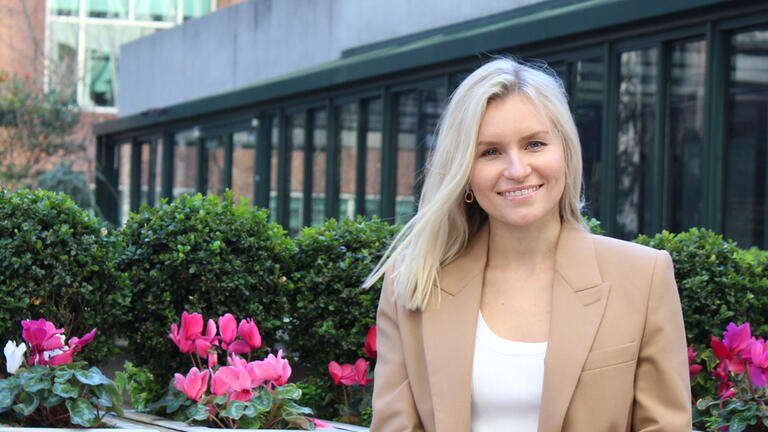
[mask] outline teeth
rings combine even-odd
[[[504,192],[500,193],[501,196],[506,197],[511,197],[520,196],[531,193],[535,191],[540,187],[537,186],[529,188],[512,192]]]

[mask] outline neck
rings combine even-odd
[[[535,272],[543,266],[549,267],[553,265],[557,243],[561,227],[559,214],[555,212],[553,216],[548,216],[530,226],[521,227],[490,221],[490,231],[487,264],[487,268],[514,268],[527,269]]]

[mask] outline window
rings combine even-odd
[[[129,4],[129,0],[86,0],[86,9],[88,17],[103,18],[120,18],[124,19],[128,17]]]
[[[731,38],[730,79],[728,90],[727,140],[725,144],[724,225],[725,236],[738,242],[741,247],[757,246],[766,248],[765,216],[767,171],[766,164],[768,137],[768,28],[736,32]]]
[[[287,136],[286,150],[289,155],[288,181],[289,185],[290,205],[287,229],[291,235],[296,235],[303,224],[304,212],[303,198],[304,184],[305,136],[305,122],[304,113],[289,116],[286,120],[288,129]]]
[[[312,141],[312,168],[311,205],[312,209],[310,223],[312,225],[318,225],[323,223],[325,219],[326,198],[327,156],[328,145],[327,140],[327,111],[323,109],[309,111],[312,119],[312,129],[311,133]]]
[[[382,118],[383,108],[381,99],[373,99],[365,101],[366,110],[364,119],[361,120],[365,122],[365,145],[366,149],[365,168],[365,205],[364,214],[369,217],[381,214],[382,151]]]
[[[337,217],[340,219],[347,217],[354,217],[356,211],[355,206],[357,174],[357,163],[358,153],[357,144],[358,122],[358,103],[354,102],[336,108],[337,116],[336,141],[338,150],[340,171],[339,211]]]
[[[136,20],[176,22],[177,16],[177,0],[135,0],[134,9],[134,16]]]
[[[396,172],[395,223],[402,224],[408,221],[415,214],[415,202],[414,198],[416,179],[416,152],[418,109],[418,93],[414,91],[399,94],[395,97],[397,110],[396,121],[396,146],[397,152],[396,161]]]
[[[225,137],[217,137],[215,138],[209,138],[204,141],[205,149],[205,153],[207,157],[207,194],[216,195],[221,195],[225,192],[226,186],[224,182],[225,178],[225,154],[226,150],[223,141]]]
[[[252,131],[241,131],[233,134],[232,183],[232,190],[235,197],[246,198],[250,200],[252,206],[254,196],[256,157],[257,157],[256,144],[256,132]]]
[[[173,192],[173,198],[178,197],[184,194],[192,194],[196,193],[198,159],[197,138],[197,134],[195,130],[187,130],[176,133],[174,143]]]

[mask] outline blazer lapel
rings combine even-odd
[[[601,321],[607,300],[610,284],[602,282],[595,255],[593,242],[588,233],[577,229],[563,227],[561,231],[556,252],[555,277],[553,286],[549,340],[545,361],[544,378],[538,432],[551,432],[560,431],[572,396]]]
[[[487,256],[488,233],[489,229],[487,223],[473,238],[462,255],[441,269],[440,280],[440,299],[435,298],[422,314],[422,328],[427,370],[433,405],[436,431],[470,431],[472,365],[473,361],[475,335],[481,296],[483,273]]]

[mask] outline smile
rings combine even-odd
[[[497,193],[503,197],[518,197],[536,192],[538,190],[543,186],[541,185],[538,185],[514,191],[503,192]]]

